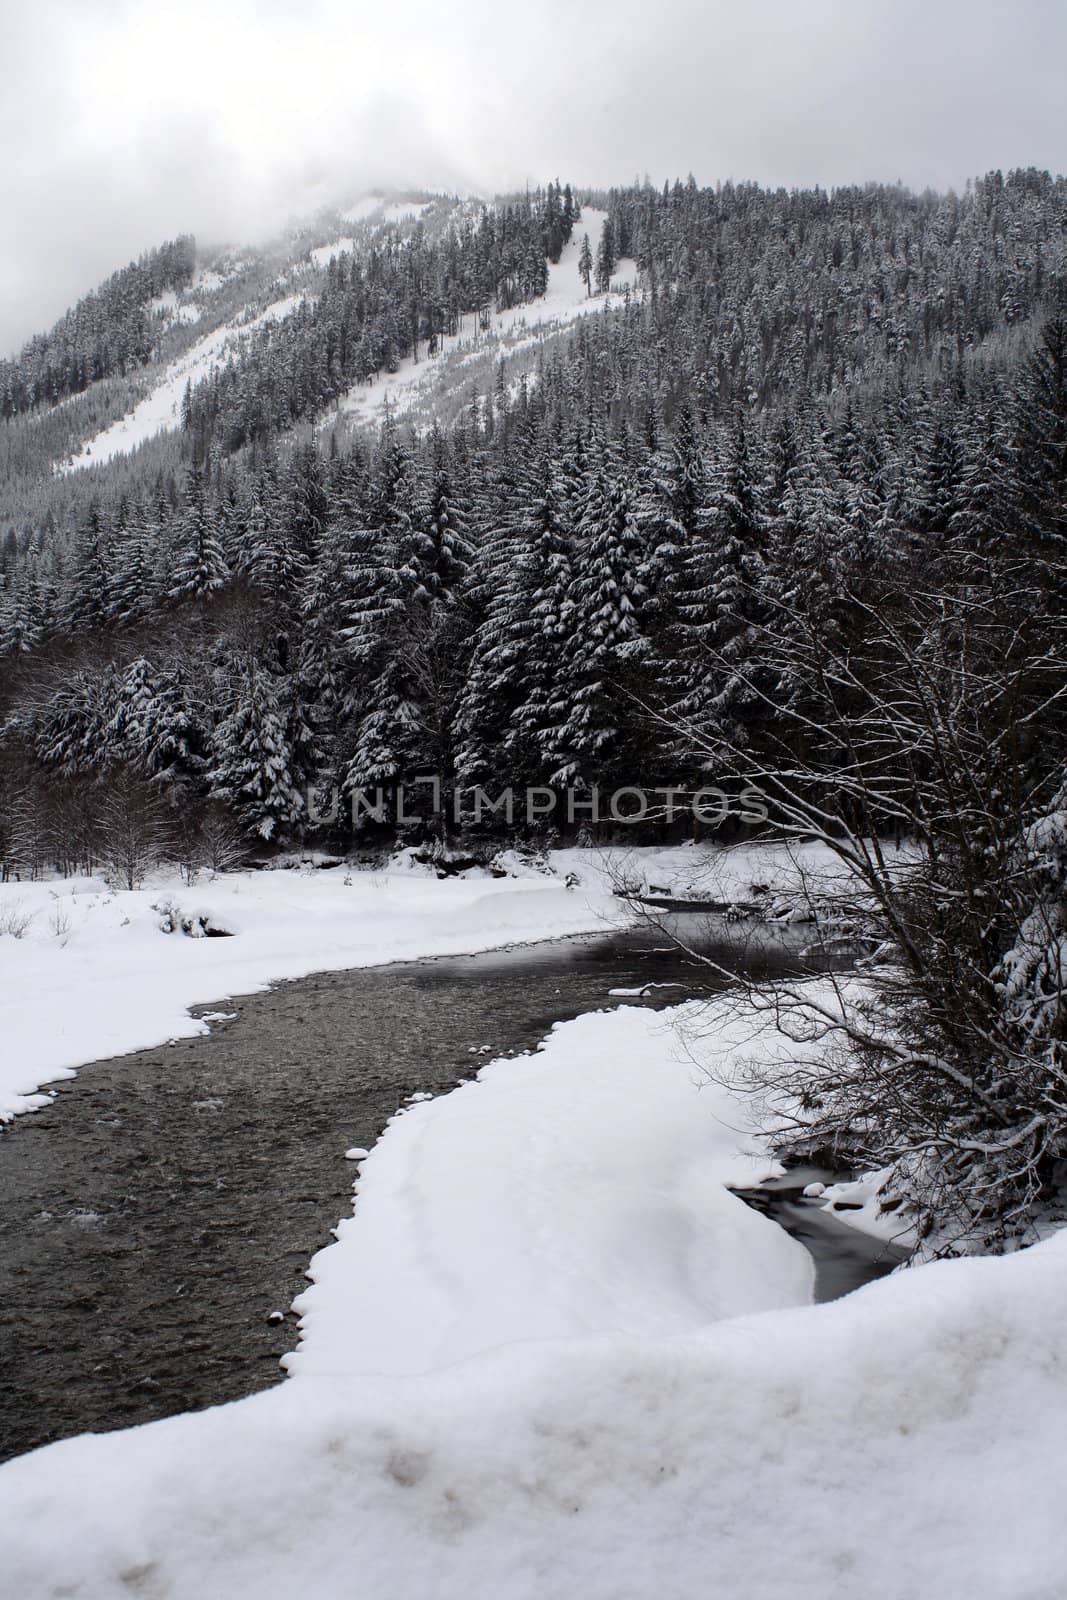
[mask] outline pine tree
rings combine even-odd
[[[68,584],[67,597],[61,613],[62,626],[72,632],[85,632],[101,629],[107,621],[111,608],[110,540],[98,506],[94,504],[77,538],[73,567]]]
[[[642,616],[649,596],[645,578],[645,542],[638,520],[636,494],[620,461],[608,456],[593,465],[577,529],[570,600],[574,612],[563,664],[563,689],[570,710],[555,736],[557,763],[549,781],[560,784],[591,784],[602,770],[620,755],[626,732],[637,720],[636,707],[623,693],[623,679],[646,652]]]
[[[483,611],[456,719],[459,744],[457,767],[466,782],[480,782],[508,771],[530,781],[543,774],[544,735],[559,724],[564,711],[558,701],[563,644],[569,633],[572,534],[566,522],[560,476],[550,458],[521,462],[478,555],[471,588]]]
[[[225,588],[229,575],[218,534],[214,511],[208,501],[202,473],[194,467],[189,476],[178,531],[177,557],[167,596],[173,603],[203,599]]]
[[[587,296],[592,296],[592,278],[594,266],[594,262],[588,233],[583,236],[579,257],[579,273],[581,280],[586,284]]]
[[[596,253],[596,280],[598,292],[603,293],[609,291],[616,264],[615,230],[610,214],[604,222]]]
[[[250,653],[234,663],[231,707],[213,731],[208,775],[212,795],[227,802],[251,831],[264,840],[276,839],[299,827],[306,808],[300,785],[307,775],[299,770],[289,729],[284,682],[263,668]]]
[[[746,715],[753,711],[754,693],[746,678],[755,646],[765,568],[764,551],[766,525],[758,500],[756,476],[750,457],[747,426],[743,412],[738,408],[711,471],[697,536],[690,546],[679,573],[676,589],[673,647],[680,669],[677,680],[682,692],[676,704],[676,714],[700,727],[706,745],[714,741],[716,729],[734,736]]]
[[[127,665],[118,690],[118,705],[112,727],[115,742],[124,757],[156,781],[171,798],[188,797],[204,769],[208,738],[188,687],[179,670],[173,667],[159,668],[142,656]]]
[[[155,554],[159,531],[149,522],[145,506],[139,502],[130,511],[124,532],[115,551],[113,580],[111,588],[110,619],[123,627],[150,614],[158,598],[155,576]]]
[[[1015,410],[1015,446],[1018,519],[1030,559],[1038,564],[1050,591],[1067,599],[1067,386],[1067,315],[1059,314],[1049,319],[1041,332],[1040,341],[1022,370]]]

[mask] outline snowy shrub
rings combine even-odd
[[[226,807],[217,802],[208,802],[194,808],[186,807],[179,818],[177,855],[182,875],[187,883],[192,884],[203,870],[215,873],[237,869],[247,862],[249,854],[248,841],[240,826]]]
[[[132,890],[138,887],[149,873],[171,854],[173,847],[173,819],[167,808],[147,783],[129,771],[108,774],[107,787],[99,809],[100,851],[106,880],[111,888]]]
[[[787,911],[790,924],[809,917],[822,935],[822,954],[868,951],[862,982],[839,980],[831,1004],[803,978],[747,984],[747,1003],[772,1015],[783,1043],[778,1060],[755,1067],[748,1085],[763,1098],[781,1145],[795,1152],[818,1149],[853,1169],[893,1168],[892,1194],[914,1210],[930,1253],[1003,1248],[1025,1236],[1044,1206],[1054,1203],[1067,1159],[1067,801],[1055,755],[1066,730],[1050,720],[1044,742],[1015,740],[1016,728],[1041,717],[1067,678],[1067,625],[1035,580],[1033,587],[947,590],[939,595],[838,593],[840,645],[832,644],[823,617],[802,618],[785,606],[758,633],[762,670],[804,684],[794,713],[784,704],[764,741],[715,726],[702,735],[722,771],[758,784],[769,799],[772,821],[797,843],[816,836],[838,865],[837,881],[811,884]],[[780,762],[785,741],[795,744],[789,771]]]
[[[36,913],[27,909],[20,899],[0,905],[0,936],[10,936],[16,939],[25,938],[35,918]]]
[[[169,935],[174,933],[182,924],[182,912],[179,904],[172,899],[166,898],[152,904],[151,909],[157,913],[160,919],[158,924],[161,932]]]
[[[48,917],[49,932],[65,946],[71,927],[71,917],[68,905],[60,901],[58,897],[53,896],[53,904]]]
[[[186,936],[194,938],[231,937],[233,931],[211,912],[202,910],[188,915],[180,915],[181,930]]]

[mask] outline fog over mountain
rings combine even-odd
[[[0,260],[0,351],[8,352],[129,256],[186,229],[206,239],[250,237],[276,229],[289,217],[376,185],[431,185],[491,192],[557,171],[597,185],[650,173],[656,182],[693,171],[702,183],[732,177],[790,186],[899,179],[911,186],[957,186],[989,168],[1032,164],[1062,171],[1067,153],[1057,72],[1067,40],[1067,13],[1040,0],[1015,4],[944,0],[936,8],[914,0],[848,6],[820,0],[801,9],[779,0],[744,6],[671,0],[651,9],[626,0],[575,7],[551,0],[518,11],[478,0],[387,7],[330,0],[192,0],[179,12],[117,0],[0,1],[0,55],[6,66],[0,206],[6,225]]]

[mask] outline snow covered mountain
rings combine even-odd
[[[260,327],[283,321],[319,294],[330,263],[365,250],[383,226],[407,229],[431,210],[438,226],[466,207],[444,197],[407,203],[380,201],[374,195],[339,215],[351,232],[305,250],[302,241],[265,293],[279,296],[263,307],[264,291],[232,311],[232,295],[222,296],[228,285],[249,275],[253,262],[226,254],[199,268],[187,291],[158,297],[151,306],[165,328],[213,326],[169,362],[158,355],[144,376],[148,391],[131,411],[100,431],[57,469],[63,471],[103,464],[132,451],[162,431],[177,431],[181,426],[184,393],[237,355]],[[617,261],[608,291],[594,297],[580,274],[581,240],[576,233],[564,247],[559,262],[550,262],[545,292],[514,308],[465,313],[455,333],[442,335],[432,356],[400,358],[395,368],[348,388],[317,420],[319,430],[350,424],[379,425],[387,413],[424,423],[453,410],[458,398],[493,382],[501,360],[511,391],[530,366],[529,354],[582,316],[619,306],[627,292],[637,291],[637,269],[631,258]],[[584,211],[582,226],[595,251],[600,245],[608,213],[591,208]]]

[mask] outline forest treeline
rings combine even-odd
[[[802,676],[761,659],[768,618],[817,623],[835,641],[863,635],[862,606],[948,585],[1032,556],[1047,607],[1061,599],[1048,541],[1062,534],[1063,299],[1067,184],[1033,171],[985,177],[960,196],[915,195],[887,187],[785,193],[746,185],[638,185],[593,198],[608,211],[594,266],[603,285],[622,254],[636,259],[642,292],[546,349],[534,374],[474,396],[454,427],[418,436],[394,420],[366,442],[288,443],[288,428],[352,379],[449,330],[459,313],[531,297],[582,219],[576,192],[560,183],[452,224],[435,240],[388,231],[330,265],[320,300],[273,327],[186,398],[183,471],[125,470],[121,496],[103,486],[75,526],[57,525],[45,494],[39,523],[10,534],[0,555],[5,784],[53,803],[118,767],[141,774],[167,804],[225,803],[249,835],[269,842],[302,836],[308,789],[393,784],[430,769],[450,784],[697,784],[715,765],[707,739],[760,740],[776,727],[775,705],[804,699]],[[192,267],[182,240],[129,288],[130,303]],[[17,804],[7,800],[6,854],[16,860]]]
[[[77,535],[70,570],[61,586],[26,562],[9,589],[3,620],[6,781],[88,789],[115,766],[136,768],[170,801],[223,800],[250,832],[267,841],[301,836],[309,788],[392,785],[431,770],[450,782],[580,787],[703,782],[716,765],[706,746],[774,736],[778,709],[804,701],[803,672],[763,659],[766,628],[817,628],[829,645],[863,641],[867,605],[907,612],[913,595],[980,585],[993,605],[1010,593],[1005,573],[1027,572],[1027,617],[1058,616],[1064,597],[1065,321],[1053,317],[1017,373],[958,369],[936,389],[893,382],[862,405],[805,402],[766,413],[739,406],[712,420],[684,402],[668,431],[652,407],[638,433],[587,412],[583,363],[564,353],[528,392],[472,409],[462,426],[417,440],[393,423],[372,447],[217,460],[147,498],[93,508]],[[805,756],[837,757],[821,712]],[[1051,773],[1059,745],[1046,738],[1036,753]]]
[[[15,361],[0,360],[0,416],[7,420],[82,392],[97,380],[127,373],[150,360],[160,329],[153,316],[152,301],[169,291],[184,289],[192,280],[196,261],[195,240],[184,235],[142,256],[125,268],[114,273],[101,287],[83,298],[46,334],[30,339]]]

